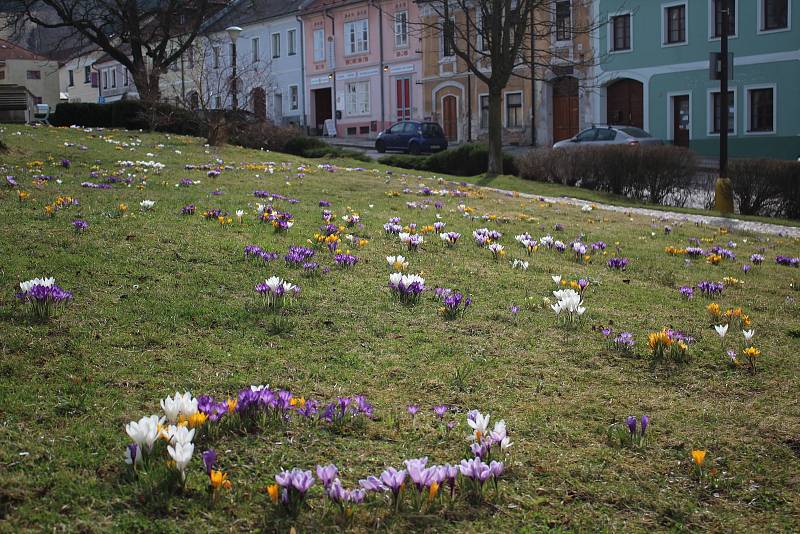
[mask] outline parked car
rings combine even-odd
[[[554,144],[552,148],[562,148],[567,149],[576,147],[614,145],[622,144],[631,146],[648,145],[663,145],[664,143],[661,139],[655,138],[642,129],[632,126],[622,126],[612,125],[610,126],[594,126],[582,131],[572,138],[563,140]]]
[[[379,133],[375,143],[375,148],[380,154],[390,150],[400,150],[414,155],[422,153],[448,149],[448,142],[443,130],[440,125],[434,122],[410,121],[402,121]]]

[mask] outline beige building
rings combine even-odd
[[[50,105],[53,110],[59,102],[59,68],[58,63],[5,40],[0,39],[0,86],[23,86],[31,96],[33,103],[44,103]]]
[[[59,69],[59,84],[61,100],[74,103],[97,103],[99,96],[99,74],[95,69],[95,63],[104,53],[100,51],[89,50],[62,63]]]

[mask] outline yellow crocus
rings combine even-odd
[[[232,486],[227,474],[221,471],[212,469],[209,474],[210,482],[211,487],[216,490],[222,487],[229,490]]]
[[[706,450],[697,450],[695,449],[691,451],[692,458],[694,462],[697,466],[702,466],[706,455]]]
[[[266,490],[270,497],[273,503],[277,503],[278,502],[280,490],[278,484],[272,484],[267,486]]]

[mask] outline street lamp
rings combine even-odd
[[[715,208],[724,214],[732,213],[734,208],[733,203],[733,194],[731,181],[728,175],[728,142],[729,120],[729,93],[728,84],[730,67],[728,48],[730,16],[730,0],[721,0],[721,15],[720,50],[719,61],[720,98],[720,126],[719,175],[715,184]]]
[[[237,40],[242,31],[242,28],[237,26],[231,26],[225,29],[231,39],[232,47],[232,74],[231,83],[232,103],[232,107],[234,111],[238,109],[237,80],[237,50],[236,46]]]

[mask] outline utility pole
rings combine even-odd
[[[733,196],[732,185],[728,173],[728,142],[729,120],[729,109],[730,105],[728,83],[730,65],[728,48],[730,17],[730,0],[719,0],[721,5],[720,62],[719,70],[720,82],[720,121],[719,174],[715,186],[715,208],[722,213],[733,213]]]
[[[243,29],[237,26],[232,26],[226,29],[227,34],[228,33],[231,40],[232,70],[231,86],[232,108],[235,112],[238,108],[237,66],[237,40]]]

